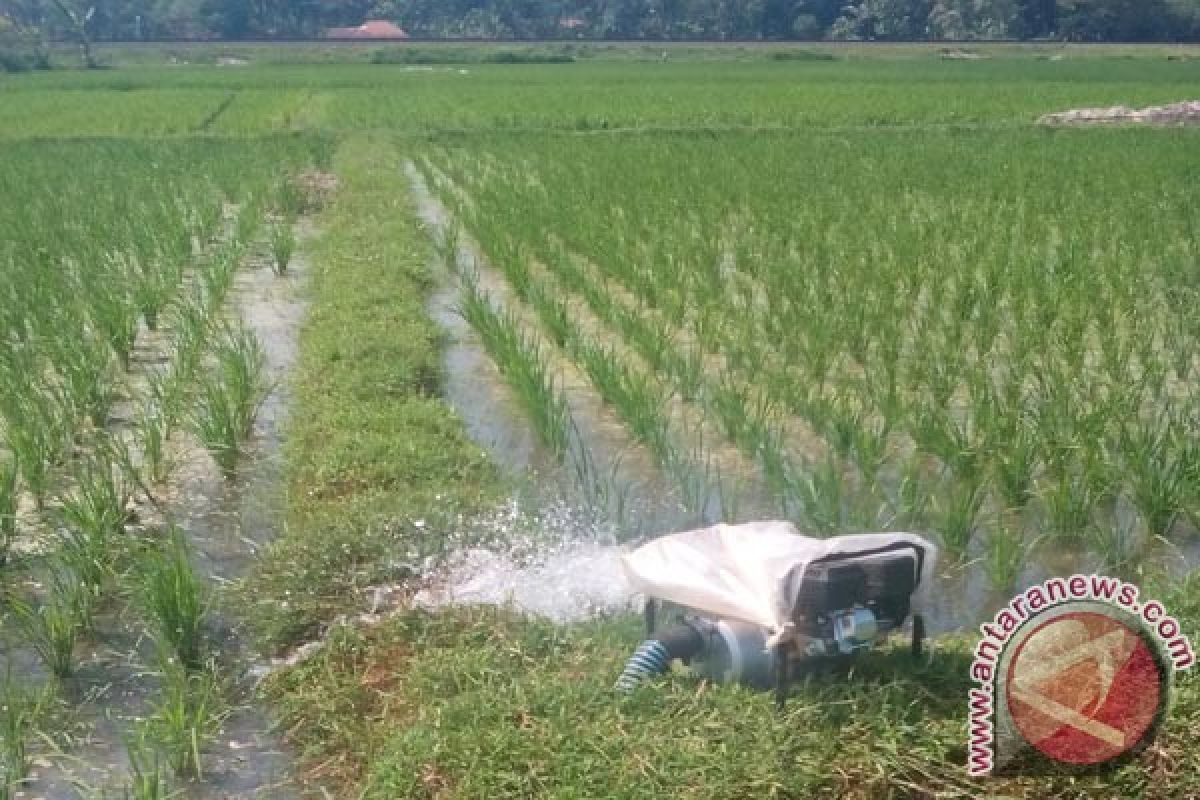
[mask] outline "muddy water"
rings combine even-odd
[[[254,685],[248,673],[255,655],[247,651],[233,615],[223,610],[221,587],[243,575],[278,529],[283,503],[280,475],[281,445],[288,403],[287,373],[296,358],[298,331],[305,307],[300,294],[305,270],[303,254],[298,252],[286,276],[275,276],[264,259],[255,260],[238,274],[229,302],[264,347],[267,375],[273,386],[259,411],[249,449],[236,482],[224,481],[208,454],[194,442],[179,434],[173,455],[178,467],[160,498],[193,547],[196,571],[214,589],[209,634],[232,703],[214,738],[204,750],[202,777],[181,786],[183,796],[197,798],[299,797],[291,759],[267,717],[254,701]],[[94,642],[81,650],[78,672],[61,688],[67,707],[66,734],[55,739],[55,748],[40,748],[29,780],[14,796],[24,798],[74,799],[90,795],[118,794],[129,783],[126,743],[134,737],[139,721],[151,715],[159,694],[158,656],[136,611],[125,609],[98,614]],[[13,671],[28,685],[42,684],[48,678],[30,652],[9,653]]]

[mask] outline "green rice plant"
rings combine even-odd
[[[574,326],[566,303],[555,296],[542,284],[534,284],[530,286],[529,299],[554,345],[565,350],[574,335]]]
[[[296,246],[296,241],[291,226],[285,223],[277,223],[271,227],[270,241],[272,256],[272,268],[276,275],[283,276],[287,270]]]
[[[556,386],[536,343],[524,333],[511,315],[497,312],[475,283],[467,283],[459,311],[478,335],[510,387],[531,418],[535,429],[544,444],[557,459],[563,459],[568,451],[572,421],[567,401]]]
[[[44,509],[50,475],[50,463],[56,452],[51,443],[48,430],[40,425],[36,415],[17,419],[9,415],[5,431],[6,442],[14,457],[13,461],[26,488],[32,496],[38,509]]]
[[[1079,539],[1084,535],[1092,521],[1092,514],[1098,499],[1095,489],[1084,468],[1073,464],[1060,462],[1052,469],[1048,469],[1046,473],[1038,482],[1037,495],[1041,499],[1049,530],[1056,535],[1065,539]]]
[[[140,313],[147,329],[153,331],[157,330],[160,315],[170,302],[176,288],[178,273],[151,265],[143,265],[134,278],[132,293],[133,303]]]
[[[142,419],[156,418],[161,426],[160,434],[164,442],[170,437],[172,431],[182,418],[187,392],[187,387],[183,379],[183,367],[176,357],[167,368],[150,371],[147,375],[147,400],[143,409]]]
[[[57,363],[60,376],[75,406],[87,416],[95,427],[102,427],[107,421],[109,412],[115,397],[115,386],[110,375],[111,351],[100,341],[87,338],[80,341],[63,340],[55,346],[57,353]],[[123,366],[128,367],[128,351],[122,359]]]
[[[664,467],[678,459],[663,409],[667,400],[654,384],[652,377],[626,368],[617,353],[610,348],[585,344],[578,351],[584,367],[601,397],[612,406],[617,414],[629,429],[634,438],[646,445]]]
[[[203,752],[225,714],[219,682],[210,665],[206,668],[196,671],[186,669],[182,665],[168,661],[163,665],[163,682],[160,699],[154,704],[153,713],[147,721],[146,733],[162,750],[170,767],[177,776],[189,778],[202,778]]]
[[[19,497],[18,488],[18,482],[19,466],[15,458],[4,460],[0,459],[0,566],[4,565],[7,561],[8,554],[17,532],[17,514]]]
[[[435,248],[439,261],[453,273],[460,273],[460,254],[462,247],[462,232],[460,223],[456,220],[452,220],[440,228],[440,233],[433,238]]]
[[[984,566],[994,589],[1001,590],[1011,589],[1024,566],[1028,553],[1024,535],[1018,530],[1005,526],[1000,526],[992,530],[987,539],[984,560]]]
[[[1136,547],[1138,540],[1135,520],[1123,518],[1119,515],[1114,515],[1111,519],[1094,524],[1089,527],[1086,540],[1091,549],[1098,557],[1103,569],[1118,575],[1127,575],[1136,564]]]
[[[116,552],[117,538],[123,533],[132,494],[112,445],[102,440],[92,453],[79,462],[74,472],[75,488],[62,499],[60,512],[64,522],[63,541],[63,554],[82,583],[93,588],[99,587],[111,571]]]
[[[832,455],[815,464],[808,464],[804,472],[798,475],[794,485],[805,520],[817,532],[827,535],[839,532],[844,526],[846,518],[846,500],[844,483],[840,468]]]
[[[36,702],[28,691],[14,681],[9,667],[0,686],[0,798],[12,797],[28,777],[31,764],[27,751],[27,740],[36,715]]]
[[[194,670],[202,667],[202,657],[205,605],[204,590],[192,567],[189,550],[180,531],[174,528],[168,532],[166,542],[161,551],[150,557],[145,565],[143,584],[144,605],[162,642],[170,648],[178,662],[188,669]]]
[[[1125,474],[1132,498],[1151,535],[1156,536],[1167,536],[1186,503],[1187,484],[1196,457],[1196,444],[1176,436],[1167,424],[1148,425],[1133,423],[1122,426],[1121,449],[1125,462]]]
[[[128,370],[133,346],[137,335],[139,309],[125,282],[129,280],[128,274],[122,274],[117,281],[97,281],[88,287],[88,303],[91,323],[117,357],[123,369]],[[91,352],[83,352],[86,357],[97,359],[99,354],[95,348],[88,348]]]
[[[14,622],[23,639],[38,656],[55,677],[65,679],[72,675],[75,666],[74,653],[77,640],[85,627],[79,615],[80,594],[87,591],[86,587],[59,582],[54,582],[50,597],[43,603],[35,607],[18,598],[10,598],[10,606]]]
[[[983,483],[954,480],[940,492],[933,496],[931,511],[933,527],[939,535],[947,554],[953,559],[961,561],[966,557],[970,542],[976,530],[979,515],[987,493]]]
[[[238,209],[233,237],[231,242],[232,248],[228,247],[226,249],[239,249],[239,246],[246,245],[253,241],[256,236],[263,217],[263,210],[257,196],[250,196]]]
[[[293,222],[307,211],[309,204],[308,195],[301,183],[293,175],[284,175],[275,183],[274,198],[274,205],[278,212],[289,222]]]
[[[924,527],[928,517],[932,494],[927,488],[923,468],[918,458],[909,458],[901,468],[896,494],[894,517],[895,524],[911,529]]]
[[[141,464],[152,482],[161,483],[165,481],[169,470],[165,448],[169,433],[169,425],[167,417],[161,410],[160,401],[151,401],[137,418],[135,424],[138,444],[141,454]]]
[[[1021,421],[1005,428],[989,451],[992,479],[1007,508],[1012,509],[1024,508],[1032,497],[1033,481],[1038,462],[1038,446],[1035,432]]]
[[[207,260],[205,266],[199,273],[203,293],[202,298],[206,318],[210,317],[221,305],[223,300],[232,284],[237,270],[241,265],[244,254],[244,245],[239,241],[231,241],[222,244]]]
[[[258,339],[248,328],[228,328],[214,351],[215,368],[200,379],[198,404],[192,415],[192,427],[202,444],[209,450],[226,476],[234,475],[242,450],[242,442],[251,433],[255,416],[269,389],[265,378],[266,358]]]
[[[129,764],[129,775],[128,784],[122,791],[122,799],[127,800],[165,800],[171,796],[159,754],[152,746],[148,747],[141,743],[131,741],[126,743],[126,752]]]

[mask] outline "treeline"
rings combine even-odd
[[[0,0],[0,52],[36,52],[38,40],[111,41],[186,39],[222,39],[319,38],[330,27],[355,25],[369,18],[392,20],[416,38],[727,40],[890,40],[1053,39],[1073,41],[1200,41],[1200,0]]]

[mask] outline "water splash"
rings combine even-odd
[[[568,506],[552,506],[533,514],[525,512],[515,500],[490,515],[488,524],[509,534],[507,543],[465,548],[445,559],[430,577],[430,583],[411,598],[411,606],[430,610],[459,605],[492,605],[544,617],[560,624],[600,615],[629,611],[637,608],[633,591],[626,579],[618,559],[628,548],[617,543],[616,537],[584,512]]]

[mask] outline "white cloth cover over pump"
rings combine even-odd
[[[906,533],[872,533],[845,535],[822,539],[803,536],[789,521],[773,520],[731,525],[723,524],[665,536],[652,541],[623,556],[622,565],[634,589],[650,596],[714,615],[754,623],[776,634],[790,622],[807,564],[829,556],[842,555],[855,560],[877,557],[881,548],[911,543],[921,550],[920,573],[912,600],[913,611],[921,611],[931,583],[937,554],[936,547],[918,535]]]

